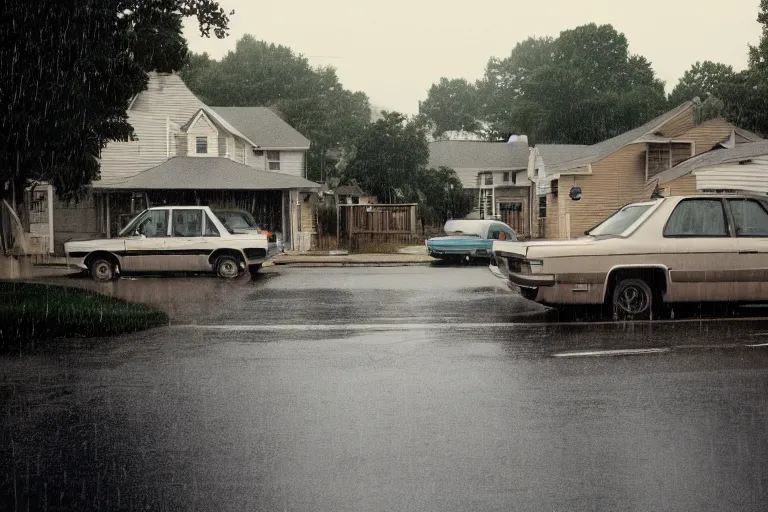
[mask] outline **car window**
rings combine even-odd
[[[728,204],[734,220],[737,236],[746,237],[768,237],[768,213],[763,206],[757,201],[749,199],[729,199]]]
[[[136,225],[136,230],[139,234],[149,238],[162,237],[167,237],[168,219],[168,210],[151,210],[146,213],[144,217],[140,219]]]
[[[204,236],[209,237],[217,237],[221,236],[218,229],[210,217],[206,213],[205,220],[205,227]]]
[[[722,201],[718,199],[692,199],[683,201],[678,204],[670,217],[664,230],[664,237],[725,237],[729,236],[727,223]]]
[[[646,204],[637,204],[633,205],[629,205],[617,211],[600,224],[588,232],[588,234],[594,236],[619,235],[625,231],[633,225],[652,205]]]
[[[174,210],[173,215],[173,235],[177,237],[198,237],[202,236],[202,222],[203,214],[202,210],[192,209],[186,209],[184,210]]]
[[[223,224],[232,229],[251,229],[256,228],[256,225],[250,220],[246,214],[239,212],[222,212],[217,214],[218,217]]]
[[[512,240],[514,239],[508,231],[499,226],[495,226],[491,228],[491,234],[490,238],[497,240]]]

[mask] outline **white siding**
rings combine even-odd
[[[304,175],[304,151],[280,151],[280,173],[303,177]]]
[[[234,146],[234,151],[232,157],[233,160],[239,163],[244,163],[244,155],[245,145],[243,141],[239,139],[235,139]]]
[[[215,157],[219,156],[219,145],[218,141],[219,133],[217,129],[205,114],[201,114],[195,123],[187,130],[188,140],[187,152],[188,156],[211,157]],[[197,137],[207,137],[207,154],[196,154],[196,141]]]
[[[133,103],[129,112],[140,112],[164,118],[169,116],[171,120],[180,125],[184,124],[201,108],[205,106],[187,87],[178,75],[172,74],[166,74],[150,73],[150,77],[147,90],[139,94]]]
[[[258,155],[254,153],[250,146],[246,142],[245,146],[245,150],[247,156],[245,164],[257,170],[262,171],[266,169],[266,152],[262,150],[262,155]]]
[[[152,167],[159,165],[167,159],[168,145],[175,136],[173,131],[176,127],[172,126],[170,136],[166,139],[166,118],[133,111],[129,111],[129,122],[134,128],[138,140],[125,142],[111,142],[101,151],[101,182],[105,184],[124,180]]]
[[[696,179],[696,186],[698,190],[735,190],[750,191],[760,193],[768,193],[768,159],[757,159],[743,165],[735,164],[724,164],[705,169],[694,171]]]

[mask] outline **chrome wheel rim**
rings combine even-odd
[[[622,311],[631,315],[637,315],[646,311],[650,304],[650,298],[644,289],[635,285],[630,285],[621,290],[618,299],[617,304]]]

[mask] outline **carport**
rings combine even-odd
[[[200,205],[218,208],[237,208],[250,212],[261,226],[267,229],[281,232],[287,249],[292,250],[301,233],[301,211],[308,202],[306,198],[322,186],[301,177],[272,171],[260,171],[226,158],[174,157],[159,165],[118,183],[94,184],[94,193],[100,199],[96,201],[99,223],[108,237],[115,236],[128,221],[145,208],[160,205]]]

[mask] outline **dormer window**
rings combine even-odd
[[[204,136],[197,136],[196,139],[196,154],[208,154],[208,138]]]

